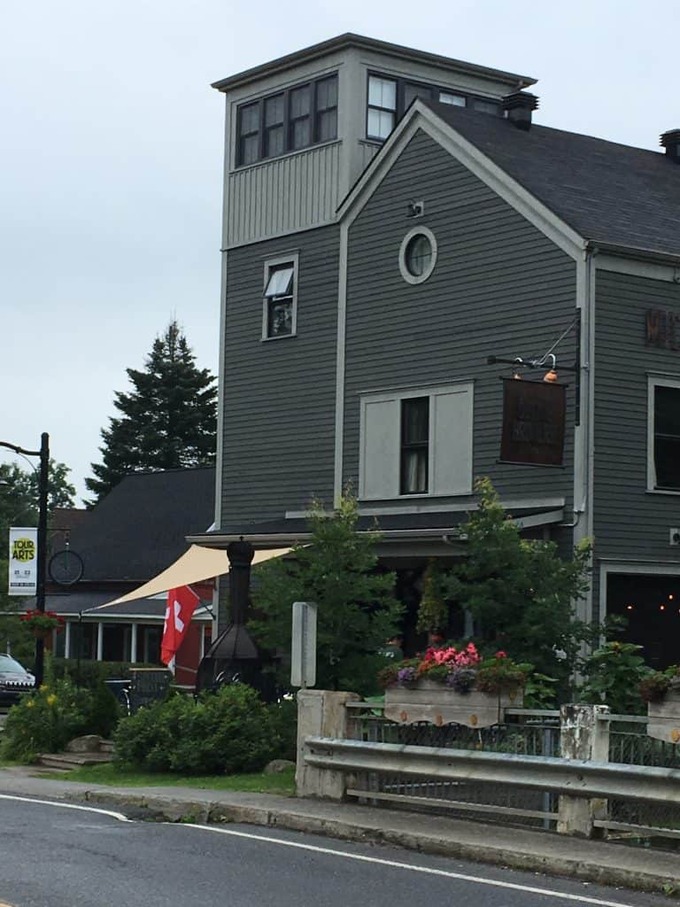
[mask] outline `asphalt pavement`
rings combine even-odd
[[[47,778],[31,767],[0,768],[0,793],[89,804],[116,809],[132,818],[154,821],[190,821],[203,824],[236,823],[295,830],[351,841],[388,843],[413,850],[610,885],[680,895],[680,855],[617,843],[567,837],[548,832],[373,807],[350,803],[299,799],[277,795],[175,787],[114,787]]]

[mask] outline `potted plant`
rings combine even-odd
[[[52,611],[43,611],[36,609],[29,609],[19,619],[29,627],[32,634],[37,638],[46,639],[51,636],[53,631],[60,632],[64,625],[64,619]]]
[[[425,721],[438,725],[456,723],[478,728],[499,723],[504,708],[522,705],[524,684],[533,669],[531,665],[515,663],[503,650],[483,659],[473,641],[461,646],[449,645],[428,648],[423,655],[388,666],[380,672],[379,679],[385,689],[385,717],[406,724]]]
[[[640,683],[640,693],[643,699],[647,703],[648,715],[648,735],[655,738],[676,744],[680,742],[680,665],[673,665],[663,671],[656,671],[647,675]]]

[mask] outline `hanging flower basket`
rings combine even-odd
[[[38,639],[48,639],[54,631],[60,632],[63,628],[65,622],[63,618],[52,611],[41,611],[37,609],[33,609],[25,612],[19,619],[27,625],[33,635]]]
[[[523,687],[532,666],[513,662],[502,650],[489,659],[482,659],[473,642],[464,647],[446,646],[427,649],[423,657],[407,660],[383,670],[380,678],[385,686],[385,718],[404,724],[427,722],[440,726],[455,723],[474,728],[487,727],[502,722],[504,708],[523,706]]]

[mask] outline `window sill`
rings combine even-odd
[[[680,489],[675,490],[673,489],[647,488],[646,491],[648,494],[659,495],[680,496]]]
[[[268,342],[285,340],[294,338],[298,335],[294,331],[293,333],[274,336],[268,337],[269,336],[261,337],[261,342]]]

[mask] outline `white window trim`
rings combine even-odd
[[[363,395],[360,402],[360,444],[359,467],[359,499],[364,501],[377,500],[397,500],[406,502],[439,497],[448,497],[472,494],[473,459],[472,454],[472,437],[474,426],[474,381],[462,382],[391,392],[387,391]],[[428,397],[430,401],[430,411],[428,445],[428,491],[423,493],[400,494],[400,471],[396,474],[394,492],[387,497],[367,494],[366,485],[366,456],[365,449],[368,407],[372,404],[398,401],[400,411],[403,399]],[[458,491],[442,491],[435,488],[436,465],[436,409],[434,402],[437,395],[451,393],[458,391],[470,393],[472,419],[470,421],[470,468],[469,483]],[[400,424],[395,429],[395,441],[400,457],[401,447]]]
[[[655,413],[655,387],[660,386],[671,387],[680,391],[680,378],[672,378],[650,375],[648,381],[647,426],[647,491],[657,494],[676,496],[680,495],[680,490],[658,488],[656,484],[656,475],[654,451],[655,423],[654,417]]]
[[[299,252],[288,254],[266,259],[264,263],[263,272],[262,305],[262,331],[261,340],[267,342],[284,340],[297,335],[297,307],[299,260]],[[268,336],[268,300],[264,294],[269,282],[270,273],[272,269],[287,264],[293,265],[292,302],[291,333],[274,336]]]
[[[438,247],[435,235],[431,230],[426,227],[420,225],[411,229],[404,237],[401,244],[399,252],[399,268],[402,278],[408,283],[414,285],[423,283],[430,277],[433,272],[436,265]],[[429,240],[432,249],[432,253],[429,266],[421,275],[415,275],[411,274],[407,267],[406,260],[406,250],[411,240],[418,235],[423,235]]]

